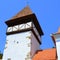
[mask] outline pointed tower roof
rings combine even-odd
[[[57,34],[58,33],[60,33],[60,28],[59,26]]]
[[[19,12],[17,13],[18,14],[11,19],[15,19],[21,17],[32,14],[32,12],[30,8],[28,7],[30,6],[27,6]]]
[[[59,26],[58,31],[53,35],[60,34],[60,28]]]

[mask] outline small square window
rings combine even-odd
[[[11,60],[11,58],[8,58],[8,60]]]
[[[3,48],[6,49],[8,47]]]

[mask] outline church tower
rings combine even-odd
[[[39,47],[41,43],[41,37],[43,34],[42,30],[35,15],[33,12],[32,14],[32,12],[28,6],[27,6],[15,16],[11,19],[7,21],[6,22],[7,26],[8,26],[6,34],[6,36],[7,34],[5,47],[3,55],[3,60],[32,60],[33,57],[36,52],[36,51],[40,49]]]
[[[60,60],[60,28],[59,28],[57,33],[53,34],[52,33],[52,38],[56,46],[57,52],[57,57],[58,55],[57,59],[58,58],[57,60]]]

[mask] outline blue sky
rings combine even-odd
[[[35,13],[40,24],[44,33],[44,36],[42,38],[42,45],[39,47],[42,49],[52,48],[54,45],[54,44],[50,36],[51,33],[53,33],[57,32],[58,28],[60,25],[60,1],[59,0],[1,0],[0,3],[0,51],[3,53],[4,48],[6,39],[6,34],[7,24],[6,26],[5,21],[9,20],[12,16],[16,15],[20,10],[21,12],[21,8],[22,9],[27,5],[27,1],[28,1],[30,7],[33,12]]]

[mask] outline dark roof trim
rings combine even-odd
[[[32,14],[18,18],[6,21],[5,23],[9,26],[8,27],[21,24],[32,21],[34,24],[36,28],[40,35],[40,36],[45,34],[43,32],[43,30],[42,32],[41,26],[40,26],[38,21],[35,15],[36,14]]]
[[[51,36],[54,44],[56,47],[56,43],[55,38],[53,35]]]

